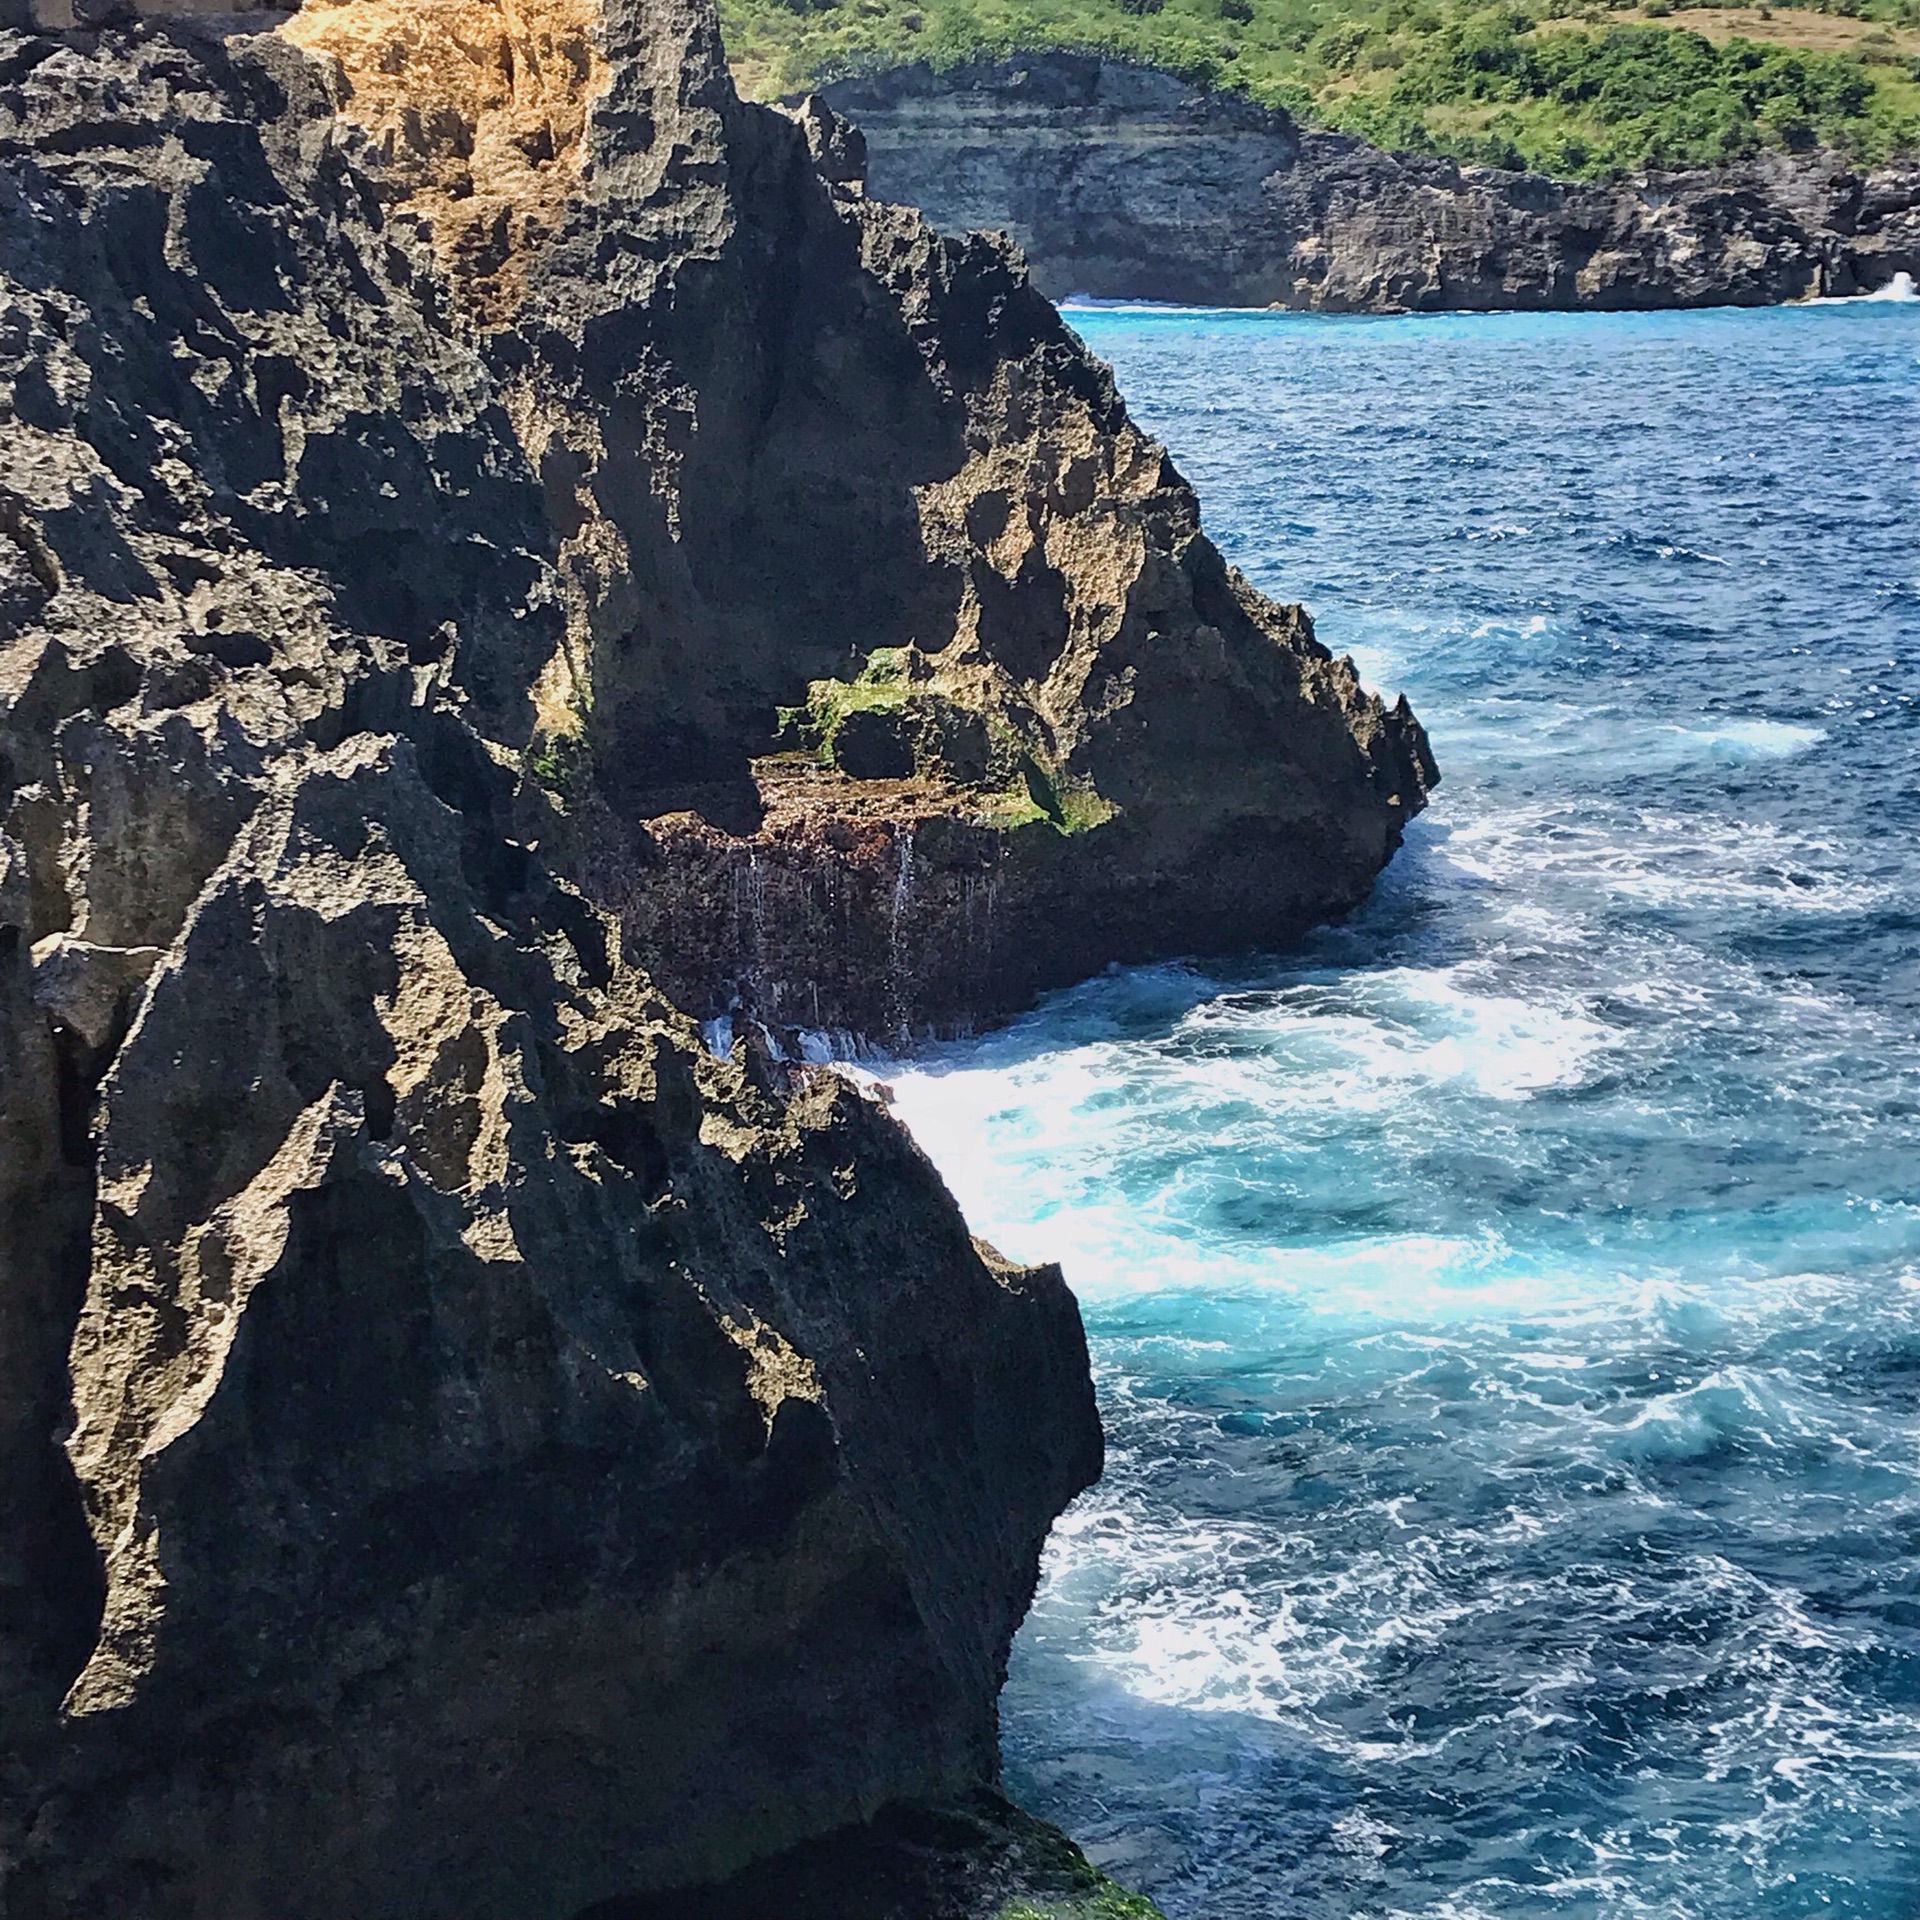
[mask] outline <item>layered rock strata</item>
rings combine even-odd
[[[1920,160],[1861,172],[1827,155],[1767,155],[1724,169],[1638,176],[1605,186],[1379,150],[1350,135],[1301,128],[1287,114],[1159,72],[1080,55],[1052,53],[937,72],[917,66],[832,85],[825,96],[864,130],[876,194],[914,201],[942,228],[1004,230],[1023,251],[1045,293],[1350,312],[1458,309],[1662,308],[1775,302],[1869,291],[1920,272]]]
[[[996,1693],[1050,1519],[1099,1470],[1100,1442],[1077,1313],[1056,1271],[1011,1267],[973,1239],[933,1170],[883,1110],[831,1075],[790,1086],[712,1058],[571,877],[568,823],[524,764],[578,609],[593,615],[563,446],[540,409],[629,345],[601,446],[644,515],[658,512],[676,408],[702,395],[635,338],[711,275],[732,193],[835,227],[799,127],[731,103],[709,16],[659,6],[595,24],[607,69],[578,162],[606,197],[566,217],[580,289],[569,335],[560,264],[518,331],[478,328],[529,238],[488,256],[411,213],[373,133],[340,114],[348,81],[282,37],[162,26],[68,38],[0,36],[0,1814],[0,1885],[8,1917],[550,1916],[725,1875],[900,1799],[964,1800],[996,1777]]]

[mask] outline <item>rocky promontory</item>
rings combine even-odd
[[[813,159],[805,192],[747,199],[741,188],[795,139],[789,121],[731,104],[729,177],[688,190],[717,233],[711,266],[660,296],[622,302],[569,367],[568,418],[544,454],[581,520],[561,550],[569,613],[568,676],[536,746],[567,798],[587,886],[620,915],[630,949],[680,1005],[775,1026],[837,1029],[891,1041],[988,1021],[1110,962],[1280,944],[1362,899],[1436,775],[1423,733],[1404,703],[1389,709],[1317,641],[1306,613],[1262,599],[1204,537],[1193,493],[1001,238],[947,238],[917,213],[867,194],[859,133],[812,100],[795,115]],[[645,426],[663,451],[644,494],[598,448],[659,365],[685,383]],[[565,257],[554,250],[530,269],[527,312],[539,313]]]
[[[689,1015],[732,1004],[877,1030],[990,1015],[1033,987],[1122,955],[1273,937],[1360,897],[1432,775],[1420,730],[1219,562],[1185,486],[1000,241],[954,240],[859,193],[859,140],[828,112],[743,106],[701,0],[346,0],[297,13],[141,19],[109,0],[66,27],[0,32],[0,1902],[10,1920],[506,1920],[590,1913],[763,1916],[768,1897],[847,1920],[1144,1912],[997,1795],[997,1694],[1051,1520],[1100,1471],[1101,1443],[1077,1309],[1057,1270],[1014,1267],[972,1236],[933,1169],[884,1109],[837,1075],[713,1057]],[[934,950],[969,924],[987,927],[965,970]]]
[[[1057,300],[1068,295],[1349,312],[1463,309],[1631,309],[1758,304],[1867,292],[1920,272],[1920,158],[1863,171],[1822,153],[1766,154],[1718,169],[1635,175],[1608,185],[1566,180],[1378,149],[1353,135],[1302,127],[1283,111],[1161,71],[1082,54],[1050,52],[938,71],[915,65],[831,85],[824,95],[865,133],[875,194],[914,201],[941,228],[1003,231],[1024,251],[1037,286]]]

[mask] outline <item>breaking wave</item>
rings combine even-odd
[[[1075,320],[1200,487],[1221,544],[1262,584],[1313,605],[1323,637],[1423,713],[1447,779],[1365,911],[1282,958],[1115,972],[980,1041],[877,1068],[981,1230],[1020,1257],[1060,1260],[1085,1304],[1110,1443],[1109,1472],[1058,1527],[1003,1704],[1009,1783],[1184,1920],[1772,1919],[1815,1914],[1906,1920],[1920,1902],[1920,764],[1912,594],[1920,473],[1878,451],[1920,440],[1912,311],[1896,301],[1745,314],[1439,317],[1354,328],[1287,316],[1083,311]]]

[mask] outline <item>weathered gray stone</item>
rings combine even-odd
[[[8,40],[0,203],[0,482],[6,489],[0,703],[0,1883],[8,1916],[540,1916],[714,1875],[907,1797],[965,1796],[996,1776],[995,1695],[1050,1518],[1098,1469],[1099,1438],[1076,1311],[1056,1272],[1012,1268],[975,1244],[933,1171],[884,1111],[829,1075],[788,1092],[711,1058],[566,877],[568,826],[522,769],[542,674],[566,636],[559,535],[513,409],[540,403],[538,363],[473,324],[484,296],[389,199],[366,134],[337,115],[340,73],[274,36],[163,26],[85,40]],[[710,17],[636,8],[606,30],[623,59],[711,90],[716,62],[686,64]],[[640,240],[614,208],[584,248]],[[671,265],[672,220],[645,242]]]
[[[1023,250],[1045,293],[1342,311],[1747,305],[1867,291],[1920,269],[1920,166],[1910,160],[1863,172],[1827,154],[1768,154],[1724,168],[1639,176],[1605,186],[1472,166],[1429,155],[1384,152],[1351,135],[1299,127],[1287,113],[1162,72],[1084,55],[1052,52],[934,71],[921,65],[832,84],[824,95],[865,133],[871,192],[917,204],[943,229],[1003,229]]]
[[[912,774],[940,808],[806,760],[825,797],[801,861],[822,885],[907,841],[891,885],[809,954],[806,911],[773,928],[783,965],[883,1026],[921,990],[908,946],[952,933],[943,908],[912,913],[915,846],[959,887],[1046,821],[1023,912],[1066,901],[1084,921],[1041,957],[990,969],[970,1006],[989,1012],[1049,975],[1186,938],[1255,939],[1357,899],[1432,778],[1423,736],[1220,563],[1187,488],[1000,242],[953,241],[857,192],[857,141],[823,109],[795,119],[736,100],[704,0],[349,1],[294,16],[0,36],[0,1701],[0,1884],[8,1920],[526,1920],[720,1881],[816,1838],[895,1858],[870,1816],[892,1802],[993,1805],[997,1693],[1049,1523],[1100,1467],[1100,1438],[1077,1311],[1056,1270],[1014,1268],[973,1239],[931,1166],[882,1108],[839,1078],[715,1060],[643,964],[699,998],[737,958],[715,943],[647,938],[759,829],[781,710],[890,646],[909,664]],[[999,1810],[943,1913],[1018,1897],[1032,1833]],[[694,848],[683,871],[641,858],[676,805]],[[1107,1897],[1069,1853],[1034,1867],[1068,1900]],[[974,817],[1017,774],[1026,826]]]
[[[66,934],[54,934],[35,944],[33,951],[33,1002],[56,1022],[75,1033],[91,1049],[108,1045],[125,1020],[132,993],[145,979],[162,956],[158,947],[115,947],[90,943]]]

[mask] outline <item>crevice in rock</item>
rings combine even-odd
[[[97,1151],[93,1131],[94,1106],[99,1084],[111,1060],[120,1035],[107,1045],[94,1047],[61,1021],[50,1022],[58,1077],[58,1121],[61,1159],[68,1167],[93,1169]],[[120,1034],[124,1034],[124,1014],[119,1022]]]

